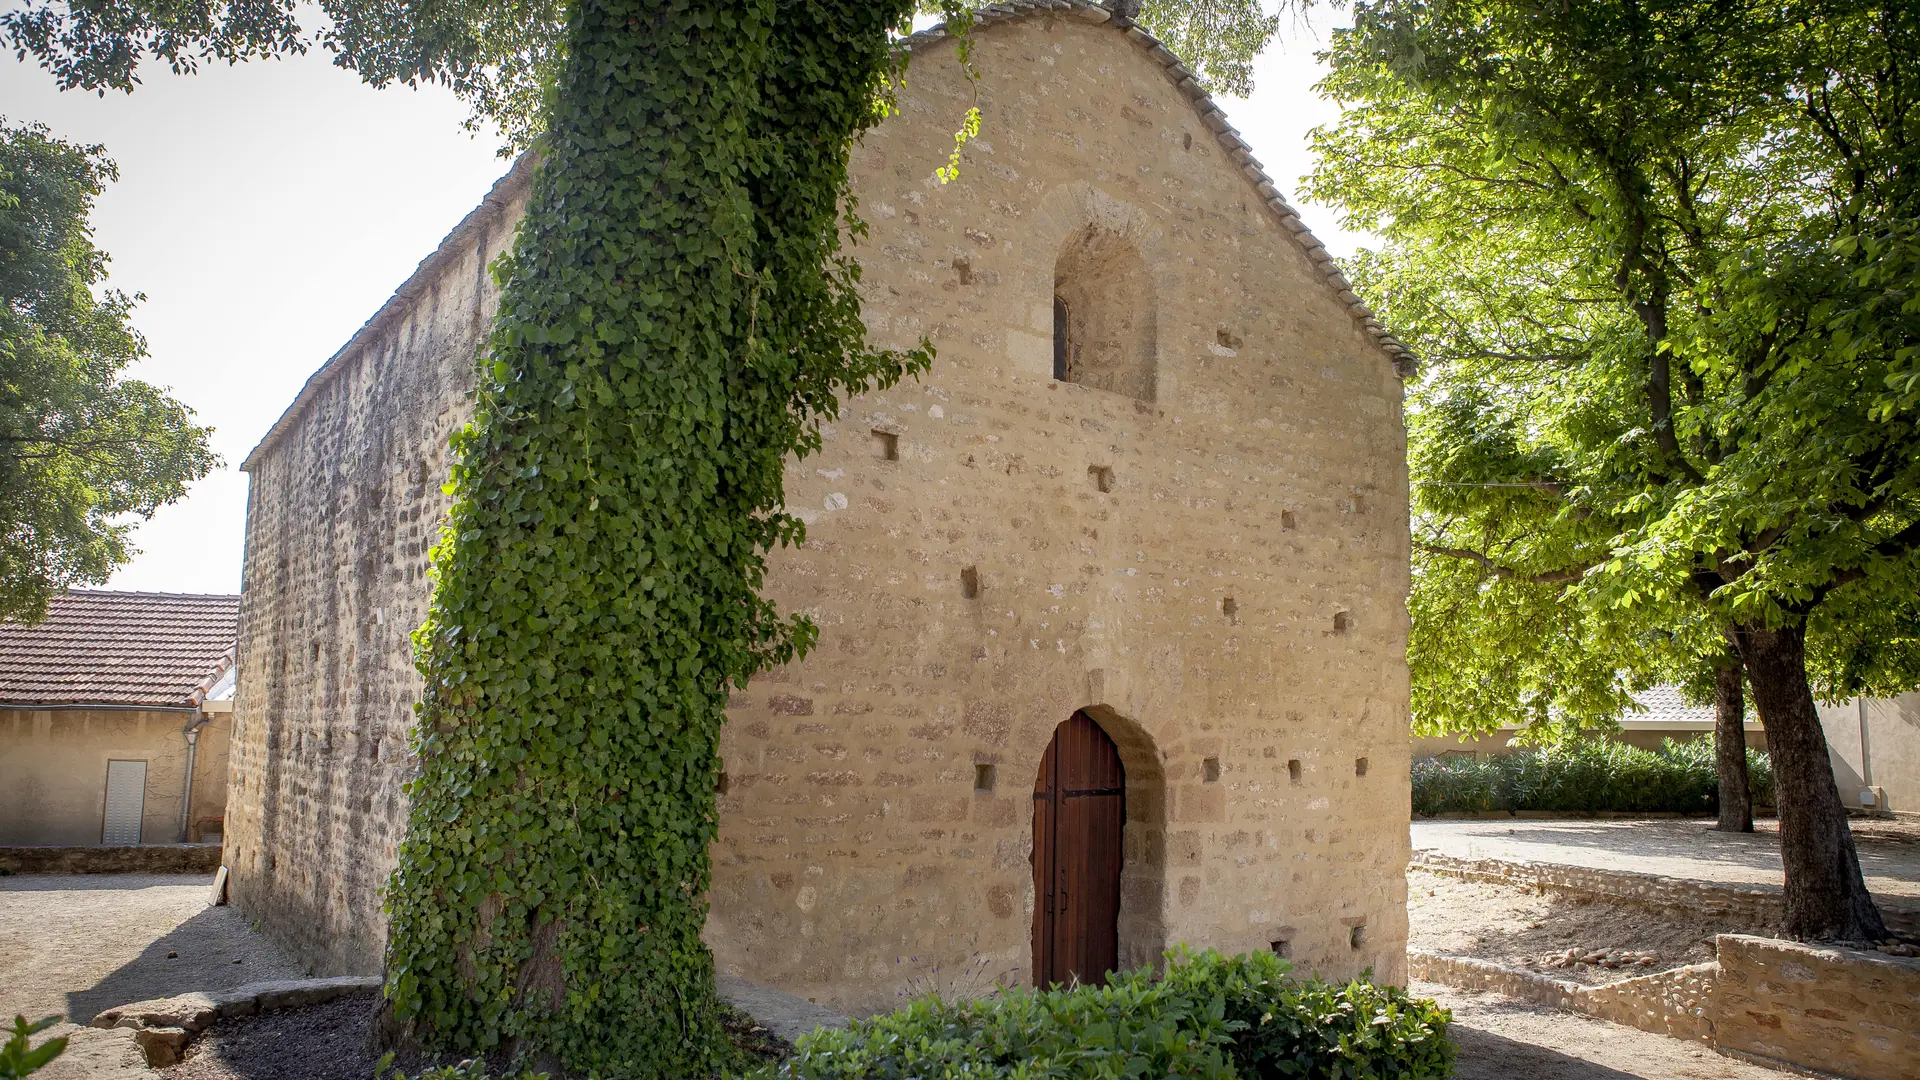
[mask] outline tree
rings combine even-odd
[[[435,552],[432,615],[414,637],[426,689],[414,735],[421,768],[389,898],[388,998],[391,1020],[435,1048],[491,1051],[601,1076],[711,1076],[723,1062],[711,957],[702,942],[718,773],[717,736],[729,690],[762,668],[804,654],[816,631],[758,596],[768,550],[804,538],[804,526],[781,509],[785,458],[810,453],[843,397],[895,382],[931,362],[929,346],[903,353],[868,349],[855,290],[860,270],[840,247],[862,227],[844,212],[851,140],[886,114],[903,59],[892,43],[916,8],[912,0],[583,0],[576,4],[322,0],[331,24],[319,41],[370,83],[444,81],[541,160],[512,254],[496,267],[503,289],[471,424],[456,436],[452,511]],[[0,19],[16,48],[36,56],[66,87],[131,89],[149,56],[176,66],[304,49],[292,4],[133,3],[104,14],[94,4],[31,1]],[[1221,66],[1265,42],[1258,25],[1206,43]],[[1167,0],[1168,18],[1211,35],[1203,3]],[[1254,0],[1229,0],[1222,10],[1259,12]]]
[[[1724,637],[1738,654],[1768,738],[1778,782],[1788,930],[1803,938],[1878,939],[1885,931],[1863,883],[1814,704],[1813,685],[1840,693],[1898,678],[1912,631],[1860,648],[1861,631],[1910,623],[1920,572],[1920,304],[1920,192],[1916,188],[1920,16],[1909,3],[1729,0],[1471,0],[1440,5],[1387,0],[1355,6],[1355,28],[1335,38],[1326,90],[1351,104],[1336,127],[1322,132],[1314,192],[1388,239],[1384,250],[1357,261],[1351,276],[1430,362],[1416,397],[1417,620],[1451,606],[1467,617],[1426,637],[1451,655],[1516,632],[1493,624],[1491,597],[1581,631],[1632,661],[1679,645],[1678,657],[1709,657]],[[1418,697],[1467,700],[1436,664]],[[1542,677],[1543,694],[1585,694],[1591,680]]]
[[[209,430],[192,424],[192,411],[150,384],[121,377],[125,369],[146,354],[145,340],[130,326],[129,314],[138,297],[112,290],[94,291],[106,280],[107,256],[93,246],[88,220],[94,201],[116,172],[102,148],[61,142],[40,125],[10,125],[0,118],[0,619],[39,620],[52,593],[73,585],[103,583],[134,554],[128,539],[135,522],[183,496],[189,483],[207,474],[218,462],[208,447]]]

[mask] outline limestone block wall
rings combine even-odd
[[[1757,937],[1721,935],[1717,944],[1718,975],[1714,1012],[1716,1042],[1723,1049],[1861,1080],[1913,1080],[1920,1077],[1920,960]]]
[[[940,358],[924,379],[847,403],[819,455],[789,464],[789,504],[810,526],[806,545],[773,557],[771,595],[821,625],[815,654],[737,694],[722,743],[726,770],[708,937],[723,969],[854,1013],[890,1007],[902,991],[968,970],[1025,982],[1033,914],[1031,785],[1053,727],[1084,708],[1115,738],[1129,777],[1120,931],[1123,962],[1143,963],[1180,940],[1231,951],[1277,947],[1323,975],[1405,979],[1407,516],[1400,384],[1392,362],[1318,252],[1269,201],[1271,189],[1148,42],[1062,2],[982,25],[976,39],[977,99],[945,43],[920,40],[898,114],[855,149],[855,189],[872,233],[860,247],[866,319],[878,344],[934,340]],[[228,817],[235,898],[303,959],[327,971],[374,970],[385,928],[376,903],[404,818],[405,730],[417,691],[405,635],[425,615],[427,546],[444,505],[445,447],[493,300],[483,262],[506,241],[524,186],[510,177],[376,321],[339,355],[255,454],[233,775],[238,806]],[[1092,238],[1143,271],[1153,318],[1128,318],[1129,377],[1109,390],[1052,379],[1054,295],[1099,304],[1099,282],[1072,276],[1116,259],[1065,261]],[[960,116],[977,100],[986,122],[952,185],[934,180]]]
[[[269,437],[244,464],[251,478],[225,843],[232,898],[306,966],[322,974],[378,972],[387,925],[378,900],[407,817],[403,785],[412,771],[407,736],[421,684],[412,662],[410,634],[427,616],[429,550],[447,506],[448,436],[470,416],[474,365],[498,297],[486,266],[508,246],[524,200],[528,169],[524,162],[507,175],[385,308],[315,375]]]

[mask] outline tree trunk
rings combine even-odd
[[[782,512],[784,464],[840,401],[888,385],[931,362],[929,346],[905,354],[866,347],[854,266],[840,250],[848,158],[855,135],[882,115],[879,95],[894,64],[891,32],[913,9],[908,0],[582,0],[572,6],[566,64],[552,98],[542,156],[506,270],[470,425],[454,436],[453,500],[435,559],[431,616],[415,637],[423,680],[408,826],[388,888],[387,1009],[380,1028],[438,1051],[481,1054],[568,1075],[660,1080],[715,1076],[732,1066],[705,929],[717,811],[718,741],[730,692],[757,671],[803,654],[815,631],[759,596],[768,551],[805,534]]]
[[[1744,725],[1745,703],[1743,689],[1744,672],[1737,657],[1730,657],[1715,669],[1715,746],[1718,781],[1718,831],[1753,833],[1753,816],[1746,756]]]
[[[1776,786],[1785,879],[1786,930],[1790,936],[1804,940],[1878,941],[1886,936],[1884,924],[1864,884],[1853,839],[1833,775],[1826,742],[1805,674],[1805,625],[1797,624],[1777,629],[1752,626],[1738,628],[1736,638],[1762,724],[1766,730]]]

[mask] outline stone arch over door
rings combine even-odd
[[[1093,945],[1101,972],[1073,972],[1088,982],[1107,971],[1157,965],[1165,948],[1166,777],[1151,737],[1137,724],[1107,706],[1097,705],[1078,710],[1054,729],[1036,775],[1033,827],[1035,886],[1031,948],[1035,982],[1067,981],[1054,956],[1067,966],[1088,953],[1084,942],[1056,940],[1051,933],[1110,934],[1106,942]],[[1117,843],[1117,851],[1074,852],[1077,871],[1103,877],[1117,860],[1117,876],[1093,884],[1098,889],[1114,889],[1112,904],[1094,902],[1103,925],[1048,929],[1050,899],[1055,899],[1047,881],[1059,869],[1052,831],[1064,824],[1073,831],[1065,843]],[[1064,786],[1080,788],[1074,814],[1060,816],[1059,790],[1048,791],[1062,777],[1057,751],[1076,758],[1076,778]],[[1108,785],[1117,785],[1124,794],[1100,806]]]

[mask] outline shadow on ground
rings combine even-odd
[[[74,1023],[87,1024],[96,1013],[118,1005],[198,991],[222,990],[252,982],[298,977],[303,973],[287,962],[271,944],[248,928],[239,910],[229,907],[208,907],[149,944],[136,956],[85,989],[66,993],[66,1014]]]
[[[1732,876],[1757,883],[1779,884],[1782,871],[1777,821],[1757,822],[1758,831],[1748,834],[1720,833],[1707,820],[1672,820],[1566,821],[1517,819],[1512,821],[1420,821],[1414,826],[1414,844],[1470,857],[1487,856],[1626,868],[1641,860],[1674,860],[1684,864],[1709,864],[1740,871]],[[1855,842],[1863,872],[1895,895],[1920,892],[1920,842],[1910,835],[1862,821],[1856,829]],[[1638,867],[1652,872],[1687,876],[1682,865]],[[1580,851],[1594,852],[1599,858],[1582,858]],[[1701,876],[1728,878],[1710,873]],[[1557,853],[1552,848],[1572,849]]]
[[[1530,1043],[1513,1040],[1494,1033],[1456,1023],[1447,1030],[1458,1051],[1456,1080],[1611,1080],[1642,1080],[1638,1076]]]

